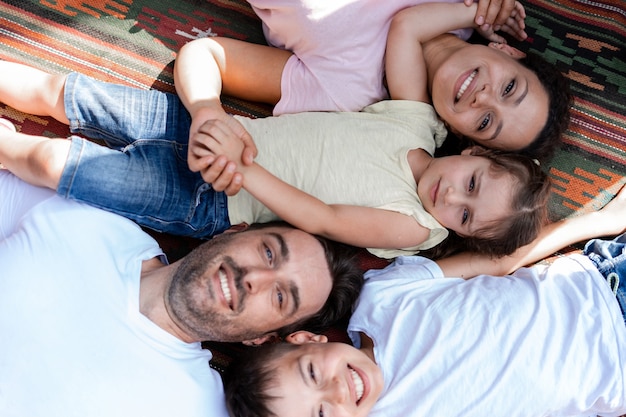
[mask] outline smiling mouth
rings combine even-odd
[[[357,405],[358,405],[363,396],[364,392],[364,383],[362,379],[358,373],[353,369],[350,367],[348,367],[355,387],[356,399],[356,401]]]
[[[459,101],[469,86],[476,76],[478,72],[478,70],[474,70],[465,80],[460,87],[456,95],[455,100],[457,102]]]
[[[232,296],[229,285],[228,284],[228,279],[226,274],[221,268],[218,272],[218,273],[221,289],[228,305],[232,308]]]

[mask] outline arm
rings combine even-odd
[[[418,245],[428,238],[430,230],[422,226],[412,217],[396,212],[388,210],[348,205],[329,205],[314,197],[286,183],[273,175],[258,164],[254,163],[249,166],[243,166],[241,170],[244,178],[243,187],[254,197],[266,206],[282,219],[307,232],[320,235],[337,241],[360,247],[385,248],[404,248]],[[205,146],[217,155],[225,155],[231,160],[241,153],[242,143],[220,129],[205,132],[203,139]]]
[[[241,176],[233,176],[235,169],[235,162],[229,162],[224,176],[219,177],[218,183],[213,181],[227,164],[223,158],[213,167],[214,161],[193,142],[193,136],[204,123],[219,121],[227,125],[246,145],[243,159],[244,163],[251,163],[257,151],[252,139],[240,123],[226,113],[221,106],[220,97],[222,92],[246,99],[274,103],[280,98],[280,76],[285,62],[291,54],[278,49],[225,38],[203,38],[189,42],[180,50],[175,63],[174,74],[177,93],[192,117],[192,123],[190,129],[189,166],[192,171],[201,171],[206,181],[213,182],[216,189],[225,189],[230,194],[236,193],[239,188],[230,183],[232,179],[238,179],[241,184]],[[250,65],[255,68],[254,72],[249,70]]]
[[[408,8],[396,14],[392,20],[388,35],[385,62],[387,82],[391,98],[427,102],[431,102],[427,89],[427,73],[422,51],[422,43],[442,34],[458,28],[471,27],[477,6],[473,5],[468,7],[461,3],[426,3]]]
[[[549,224],[541,231],[539,236],[530,244],[519,249],[513,254],[506,257],[494,259],[474,254],[464,253],[438,260],[437,262],[447,277],[457,277],[470,278],[480,274],[486,274],[499,276],[510,273],[521,267],[538,261],[569,245],[596,237],[601,236],[617,235],[626,230],[626,186],[624,186],[612,201],[599,211],[591,212]]]

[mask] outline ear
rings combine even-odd
[[[274,332],[254,339],[245,340],[241,343],[247,346],[258,346],[268,342],[272,342],[277,340],[279,337],[277,333]]]
[[[474,151],[474,146],[470,146],[472,147],[465,148],[462,152],[461,150],[461,155],[471,155],[473,154],[475,150]]]
[[[299,331],[292,333],[285,338],[285,341],[294,344],[302,345],[308,343],[325,343],[329,340],[326,336],[313,333],[306,331]]]
[[[248,224],[244,222],[234,225],[233,225],[228,229],[221,233],[232,233],[241,232],[246,230],[249,228],[249,224]]]
[[[475,146],[471,146],[465,149],[461,152],[461,155],[475,155],[480,152],[486,149],[482,147],[477,145],[473,145]]]
[[[506,44],[495,42],[490,42],[488,46],[492,48],[496,49],[512,57],[512,58],[519,59],[523,58],[527,55],[518,49]]]

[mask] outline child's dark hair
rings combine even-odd
[[[533,241],[547,221],[547,201],[550,195],[551,183],[548,176],[541,168],[537,161],[515,153],[487,149],[480,147],[472,147],[472,155],[488,158],[491,163],[491,169],[497,173],[512,175],[515,181],[511,206],[511,213],[504,218],[495,220],[485,227],[476,231],[473,236],[460,236],[451,231],[447,239],[436,247],[419,254],[435,259],[448,256],[463,251],[485,254],[492,257],[500,257],[509,255],[519,248]]]
[[[556,66],[548,62],[542,57],[529,51],[525,57],[519,60],[522,65],[534,72],[548,95],[549,103],[548,117],[546,123],[533,142],[517,152],[543,161],[549,161],[562,143],[562,136],[568,127],[570,120],[570,112],[573,99],[570,89],[569,79],[564,76]]]
[[[299,345],[288,343],[277,343],[275,344],[263,345],[249,350],[240,357],[232,361],[223,377],[227,409],[231,417],[275,417],[275,413],[270,410],[269,403],[276,398],[267,393],[278,383],[277,367],[273,365],[274,360],[299,347]]]

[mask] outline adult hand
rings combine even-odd
[[[524,20],[526,16],[524,8],[518,1],[512,0],[479,0],[477,11],[475,17],[475,23],[480,34],[489,40],[503,43],[504,39],[494,33],[501,30],[520,40],[526,39],[527,35],[524,30],[525,26]],[[464,3],[469,6],[473,3],[473,0],[464,0]]]
[[[498,29],[506,33],[519,40],[523,40],[527,38],[527,35],[525,31],[525,11],[520,3],[516,1],[515,6],[510,15]],[[476,30],[479,34],[490,41],[501,43],[506,43],[506,40],[501,36],[496,33],[496,26],[491,26],[485,23],[484,25],[477,27]]]

